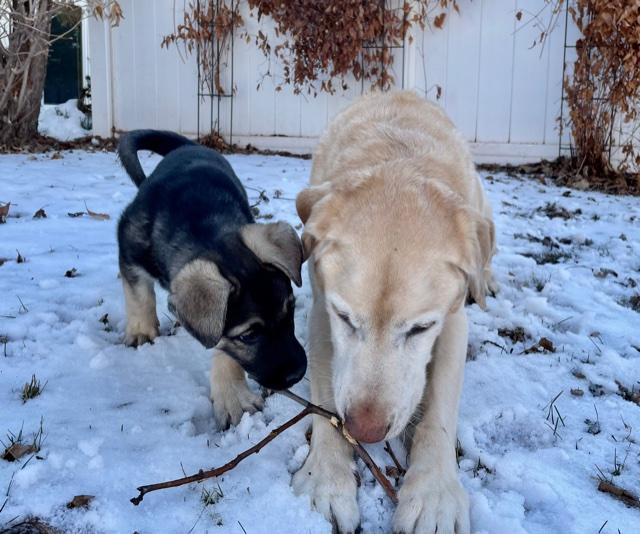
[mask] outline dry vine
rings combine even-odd
[[[220,476],[234,468],[242,461],[249,456],[257,453],[265,446],[286,430],[307,416],[313,414],[326,418],[341,434],[349,443],[371,472],[394,504],[398,504],[397,493],[389,481],[364,448],[346,430],[342,421],[338,416],[308,401],[289,391],[285,390],[278,392],[284,395],[304,406],[304,409],[295,416],[270,432],[266,437],[255,445],[237,455],[234,459],[220,467],[205,471],[201,470],[196,474],[178,479],[138,487],[139,495],[130,500],[136,506],[140,504],[147,493],[160,490],[179,486]]]
[[[264,16],[273,19],[276,44],[271,43],[274,37],[261,30],[253,37],[245,31],[241,36],[248,42],[253,41],[267,58],[275,57],[282,65],[283,78],[276,81],[276,91],[284,85],[292,85],[295,93],[305,91],[315,94],[320,91],[334,93],[337,79],[343,90],[347,88],[347,80],[351,75],[356,81],[367,80],[374,88],[389,89],[395,82],[391,69],[394,59],[391,49],[403,42],[412,26],[442,28],[449,9],[459,10],[457,0],[325,0],[321,2],[314,0],[247,0],[247,4],[260,22]],[[226,51],[233,30],[245,24],[239,12],[240,0],[200,0],[200,2],[191,1],[185,10],[183,22],[179,24],[174,32],[163,39],[162,46],[179,45],[188,53],[200,50],[199,62],[205,84],[211,90],[210,80],[214,80],[213,89],[223,94],[220,79],[222,63],[213,49]],[[264,75],[273,75],[269,70]],[[213,44],[214,36],[218,44]]]
[[[640,191],[640,154],[638,150],[638,110],[640,106],[640,32],[637,27],[640,16],[640,3],[626,0],[547,0],[553,7],[553,17],[557,20],[566,9],[582,35],[576,42],[576,58],[572,76],[565,79],[564,84],[569,109],[572,141],[575,146],[574,167],[577,175],[591,182],[607,180],[620,182],[619,191]],[[613,148],[619,142],[620,154],[614,154]],[[540,36],[542,42],[548,33]],[[618,142],[615,135],[621,135]]]

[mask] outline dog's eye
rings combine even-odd
[[[259,328],[255,326],[245,331],[236,337],[236,339],[243,343],[247,344],[251,344],[256,342],[260,336],[261,333]]]
[[[348,315],[342,312],[336,312],[339,318],[349,327],[352,332],[354,332],[357,330],[355,326],[351,321]]]
[[[426,332],[435,325],[435,321],[431,321],[431,322],[423,324],[418,324],[413,326],[405,335],[407,339],[421,334]]]

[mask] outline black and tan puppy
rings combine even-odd
[[[218,153],[171,132],[140,130],[123,135],[118,150],[120,161],[140,191],[123,213],[118,226],[119,258],[127,311],[126,344],[133,346],[152,341],[159,334],[153,279],[169,291],[169,306],[186,329],[207,348],[215,348],[211,376],[211,396],[216,417],[223,426],[237,423],[244,411],[256,411],[263,400],[248,389],[244,374],[245,370],[262,385],[273,390],[287,388],[299,381],[306,371],[306,354],[294,335],[294,301],[290,280],[301,286],[302,245],[294,229],[286,223],[256,224],[251,213],[246,192],[226,159]],[[144,175],[137,154],[137,150],[148,150],[165,156],[148,178]]]

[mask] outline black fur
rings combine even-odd
[[[171,281],[185,264],[196,259],[212,261],[233,287],[228,302],[223,336],[219,347],[233,357],[261,384],[272,389],[288,388],[301,379],[306,369],[306,354],[294,335],[292,288],[290,281],[282,271],[262,263],[241,239],[239,232],[243,226],[254,222],[245,190],[226,159],[218,153],[171,132],[140,130],[122,136],[118,150],[120,159],[127,172],[139,188],[138,194],[122,215],[118,227],[121,274],[134,285],[141,269],[159,281],[164,288],[170,290]],[[136,153],[144,148],[165,156],[149,177],[145,177]],[[226,334],[251,318],[259,318],[265,325],[255,328],[252,335],[232,339]],[[198,339],[198,332],[189,331]]]

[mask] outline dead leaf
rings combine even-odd
[[[74,218],[81,217],[86,213],[82,211],[79,212],[68,212],[67,214],[68,216]]]
[[[23,256],[21,254],[18,250],[16,250],[17,254],[16,261],[18,263],[24,263],[26,262],[26,258]]]
[[[6,223],[6,220],[8,216],[10,207],[10,202],[7,203],[2,205],[0,205],[0,223]]]
[[[37,452],[37,450],[33,444],[26,445],[20,442],[15,442],[5,450],[2,459],[11,462],[18,460],[24,456],[33,453]]]
[[[444,22],[446,18],[446,13],[441,13],[435,17],[433,22],[434,26],[438,29],[442,29]]]
[[[556,351],[555,347],[552,342],[552,341],[545,337],[542,337],[537,343],[528,348],[524,350],[524,354],[536,353],[549,352],[553,353]]]
[[[74,496],[72,500],[65,505],[69,509],[82,508],[87,509],[91,503],[96,497],[92,495],[78,495]]]
[[[59,152],[54,152],[51,157],[50,159],[54,160],[63,159],[63,155]]]
[[[519,22],[522,18],[522,11],[518,11],[515,16],[516,16],[516,18]]]
[[[35,219],[47,218],[47,215],[44,209],[42,208],[41,208],[37,210],[33,216],[34,220]]]
[[[87,206],[85,201],[85,206],[87,214],[92,218],[98,220],[108,220],[110,219],[110,215],[106,213],[100,213],[90,210]]]
[[[79,275],[76,273],[78,272],[76,268],[75,267],[71,269],[66,271],[64,275],[65,277],[72,278],[73,278]]]
[[[584,395],[584,391],[580,388],[572,388],[570,391],[573,396],[581,397]]]

